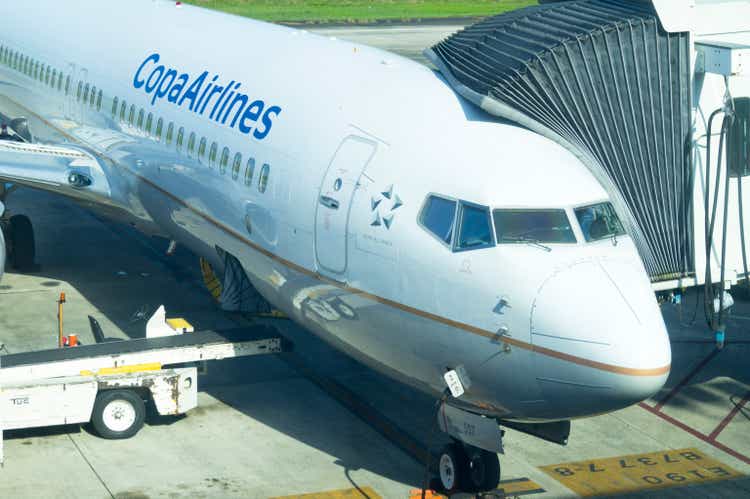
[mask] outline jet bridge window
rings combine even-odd
[[[457,201],[434,195],[428,197],[420,215],[419,222],[425,229],[436,237],[442,242],[446,244],[451,245],[453,237],[453,230],[456,216],[457,206]]]
[[[611,203],[607,202],[575,209],[575,213],[586,241],[589,242],[625,234],[625,231]]]
[[[497,243],[503,244],[524,243],[575,243],[576,239],[565,210],[561,209],[495,209],[493,213]]]
[[[490,247],[494,247],[494,242],[491,227],[491,215],[488,207],[481,206],[468,203],[462,201],[460,204],[460,210],[458,232],[458,240],[455,249],[459,251],[470,250]]]
[[[229,148],[225,147],[222,152],[222,154],[219,167],[220,172],[222,175],[226,173],[226,169],[228,164],[230,153]]]
[[[750,98],[744,97],[733,100],[735,116],[731,126],[728,130],[727,139],[727,159],[729,170],[733,176],[750,176]]]
[[[244,181],[246,186],[251,186],[253,182],[253,179],[255,167],[255,159],[251,157],[247,162],[245,172],[245,177]]]

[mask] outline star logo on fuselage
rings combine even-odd
[[[371,196],[370,204],[371,206],[371,226],[382,226],[389,231],[394,221],[396,212],[403,204],[402,200],[394,190],[394,186],[391,184],[378,193]]]

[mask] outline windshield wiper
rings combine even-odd
[[[540,248],[547,252],[551,252],[551,248],[541,243],[539,240],[527,237],[522,235],[523,236],[506,236],[501,239],[501,241],[507,241],[517,243],[523,243]]]

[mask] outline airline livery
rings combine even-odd
[[[13,213],[12,185],[28,186],[69,196],[99,214],[184,245],[205,259],[228,284],[247,280],[268,302],[332,345],[377,370],[444,400],[440,426],[457,441],[440,454],[440,476],[445,488],[492,488],[499,479],[500,423],[562,442],[567,439],[568,420],[620,409],[651,396],[661,388],[670,372],[671,354],[667,333],[645,270],[604,189],[572,153],[542,136],[492,117],[456,94],[438,72],[391,53],[287,28],[164,1],[30,0],[0,5],[0,111],[9,129],[0,139],[0,178],[9,261],[22,269],[33,255],[29,219]]]

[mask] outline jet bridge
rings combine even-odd
[[[562,144],[581,158],[607,189],[639,249],[650,275],[657,281],[694,273],[691,227],[692,174],[690,164],[690,53],[687,33],[669,33],[661,29],[656,13],[650,5],[616,0],[585,0],[542,5],[487,19],[456,34],[432,48],[430,57],[443,73],[450,75],[459,92],[491,113],[510,118]]]

